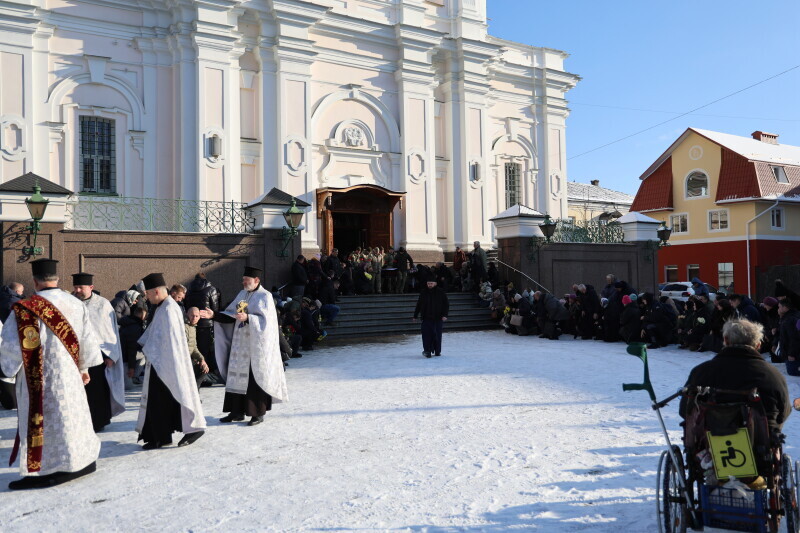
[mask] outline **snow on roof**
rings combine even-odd
[[[773,163],[800,166],[800,147],[790,145],[772,144],[754,139],[750,137],[744,137],[702,129],[690,128],[690,129],[720,145],[724,146],[749,159]]]
[[[568,182],[568,187],[567,196],[568,200],[589,201],[607,203],[631,205],[634,200],[634,196],[621,192],[609,189],[596,185],[574,182]]]
[[[617,222],[621,223],[638,222],[650,223],[657,224],[661,222],[653,218],[645,215],[639,212],[629,212],[618,219]]]
[[[489,220],[497,220],[516,217],[544,217],[544,214],[529,207],[519,204],[517,204],[502,212]]]

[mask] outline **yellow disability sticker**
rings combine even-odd
[[[706,432],[715,468],[717,479],[727,479],[730,475],[738,478],[747,477],[754,477],[758,475],[747,428],[740,428],[735,434],[720,436],[712,436],[710,432]]]

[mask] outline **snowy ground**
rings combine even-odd
[[[224,391],[218,387],[201,391],[210,431],[191,447],[141,451],[133,431],[139,394],[129,396],[128,410],[101,434],[103,445],[97,473],[70,484],[38,492],[8,493],[6,483],[18,477],[17,467],[0,469],[0,531],[15,531],[475,531],[536,530],[541,531],[656,532],[654,492],[657,459],[665,444],[645,392],[622,392],[621,383],[642,381],[642,363],[625,353],[624,345],[562,338],[559,342],[494,332],[445,333],[443,358],[423,359],[418,337],[380,343],[318,349],[293,362],[287,373],[291,402],[276,405],[264,424],[254,427],[218,424]],[[660,398],[680,387],[692,366],[710,357],[669,348],[650,352],[652,380]],[[16,412],[0,411],[0,457],[5,466],[15,432]],[[800,416],[794,415],[786,425],[788,453],[797,456]],[[677,406],[672,404],[664,413],[673,438],[679,439]]]

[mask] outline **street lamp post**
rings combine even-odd
[[[299,225],[305,212],[296,206],[296,201],[293,197],[291,205],[283,215],[287,225],[282,228],[281,238],[283,241],[283,248],[277,253],[278,257],[287,257],[287,249],[292,240],[303,227]]]
[[[37,184],[33,188],[33,195],[25,200],[25,202],[32,219],[32,223],[23,229],[30,231],[33,236],[33,246],[24,247],[22,252],[26,255],[35,256],[43,254],[43,247],[37,247],[36,245],[38,234],[41,228],[41,220],[43,219],[49,200],[45,198],[41,195],[41,189]]]

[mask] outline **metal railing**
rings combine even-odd
[[[607,224],[594,221],[584,222],[571,222],[567,220],[556,220],[557,225],[554,234],[551,239],[551,242],[565,243],[604,243],[611,244],[624,242],[624,233],[621,224],[612,222]]]
[[[67,216],[66,229],[81,230],[113,231],[166,232],[244,234],[253,233],[255,220],[242,203],[186,200],[178,199],[163,199],[128,197],[106,197],[80,196],[74,201],[67,204]]]
[[[538,287],[548,293],[552,294],[550,290],[543,286],[530,276],[524,272],[498,259],[495,259],[500,265],[506,268],[518,273],[532,282]]]

